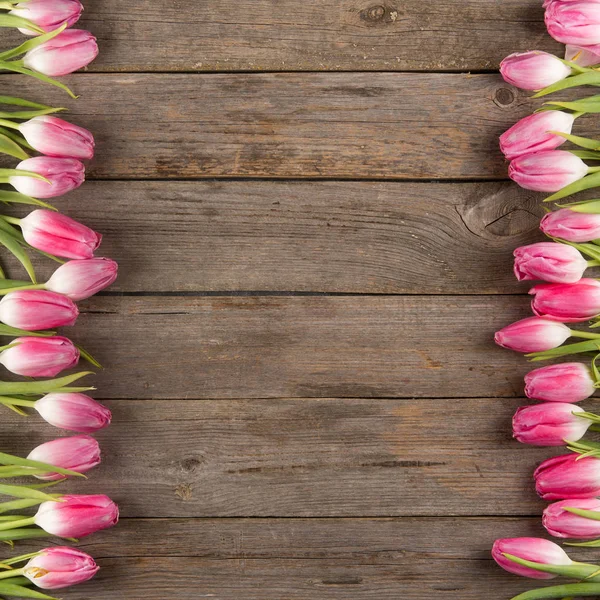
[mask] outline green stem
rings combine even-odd
[[[33,408],[35,407],[36,401],[19,399],[10,397],[0,396],[0,404],[7,406],[21,406]]]
[[[24,569],[13,569],[13,570],[2,572],[0,572],[0,579],[7,579],[13,577],[21,576],[24,575]]]
[[[588,170],[588,174],[599,172],[600,172],[600,166],[595,166],[597,167],[589,167]]]
[[[14,217],[3,215],[2,214],[2,218],[9,223],[19,226],[20,226],[21,220],[21,219]],[[600,265],[600,262],[596,263]],[[595,261],[591,261],[589,262],[593,262]]]
[[[12,288],[0,289],[0,296],[3,296],[11,292],[17,291],[30,290],[40,290],[45,289],[45,284],[32,284],[28,285],[22,286]]]
[[[590,267],[600,266],[600,261],[598,260],[590,260],[586,262],[589,268]]]
[[[571,336],[573,337],[592,340],[593,339],[598,339],[600,338],[600,334],[593,333],[591,332],[587,332],[576,330],[571,330]],[[2,290],[0,290],[0,295],[2,292]]]
[[[35,524],[35,517],[31,517],[29,518],[23,519],[19,521],[13,521],[4,523],[0,523],[0,531],[15,529],[23,527],[27,527]]]
[[[576,597],[585,596],[596,596],[600,595],[600,584],[594,583],[577,583],[575,584],[568,584],[531,590],[512,598],[512,600],[533,600],[556,599],[562,599],[572,596]]]
[[[0,126],[7,127],[7,128],[12,129],[19,130],[19,124],[13,122],[5,119],[0,119]]]

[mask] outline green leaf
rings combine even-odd
[[[20,510],[25,508],[29,508],[37,505],[41,503],[41,501],[36,499],[22,499],[18,500],[14,500],[6,502],[0,503],[0,514],[1,514],[15,510]]]
[[[549,131],[549,133],[562,137],[576,145],[586,149],[595,150],[600,150],[600,140],[576,136],[562,132],[554,131]]]
[[[518,595],[512,598],[512,600],[533,600],[556,599],[565,599],[570,596],[578,597],[583,596],[596,596],[600,595],[600,584],[596,583],[574,583],[535,589]]]
[[[36,33],[41,34],[45,33],[43,29],[29,20],[19,16],[15,15],[0,13],[0,27],[23,28],[30,30]]]
[[[80,353],[81,357],[83,357],[86,361],[90,363],[94,366],[101,369],[103,368],[101,364],[88,352],[82,347],[80,345],[76,345],[76,346]]]
[[[10,191],[0,190],[0,201],[4,202],[20,204],[33,205],[39,206],[50,209],[50,210],[57,211],[58,209],[52,205],[41,200],[22,194],[18,192]]]
[[[592,511],[579,509],[566,506],[567,507],[562,507],[563,510],[590,520],[600,521],[600,512],[596,511]]]
[[[4,134],[0,133],[0,152],[8,155],[22,160],[29,158],[29,156],[23,149],[23,148],[10,138]]]
[[[53,31],[28,40],[16,47],[7,51],[0,53],[0,60],[4,61],[24,54],[30,50],[52,39],[66,29],[68,23],[65,23]]]
[[[59,600],[56,598],[45,594],[29,588],[22,586],[6,583],[0,581],[0,594],[15,597],[36,599],[45,600]]]
[[[77,97],[68,87],[57,80],[38,72],[16,64],[15,62],[5,61],[0,61],[0,69],[11,71],[31,76],[39,80],[59,88],[68,93],[70,97],[76,99]]]
[[[576,542],[565,542],[565,545],[569,546],[578,547],[600,547],[600,538],[599,540],[595,540],[586,542],[574,543]]]
[[[11,234],[0,228],[0,244],[4,245],[19,261],[24,267],[34,284],[38,282],[35,273],[34,268],[29,257],[19,242]]]
[[[45,472],[49,472],[58,473],[71,476],[84,477],[82,474],[71,470],[61,468],[51,464],[18,457],[3,453],[0,453],[0,464],[4,465],[26,467],[28,468],[41,469]]]
[[[38,499],[44,501],[54,501],[55,498],[47,494],[36,489],[31,489],[27,486],[23,486],[4,484],[0,484],[0,494],[23,499]]]
[[[587,200],[559,206],[562,208],[567,208],[572,211],[577,212],[589,214],[600,214],[600,200]]]
[[[587,352],[598,352],[600,349],[600,339],[598,340],[591,340],[569,344],[545,351],[526,354],[526,357],[530,358],[533,361],[547,360],[553,358]]]
[[[51,183],[48,179],[37,173],[30,171],[18,169],[14,169],[0,168],[0,178],[4,179],[14,176],[21,176],[32,177],[50,184]]]
[[[0,104],[5,104],[17,106],[32,108],[40,110],[45,109],[50,109],[54,108],[44,104],[38,103],[28,100],[12,96],[0,95]],[[53,109],[56,110],[66,110],[64,109]]]
[[[52,472],[48,470],[37,469],[33,469],[22,467],[0,466],[0,478],[4,479],[18,477],[32,476],[41,475],[45,473]]]
[[[570,102],[558,101],[547,102],[543,105],[552,111],[556,107],[563,108],[577,112],[584,113],[596,113],[600,112],[600,94],[579,100]]]
[[[569,185],[568,185],[552,195],[543,200],[545,202],[549,202],[561,199],[576,193],[599,186],[600,186],[600,173],[596,172],[586,176],[583,178]]]
[[[52,392],[64,387],[85,376],[93,374],[91,371],[85,371],[58,378],[45,380],[22,382],[6,382],[0,381],[0,395],[7,396],[18,394],[30,395],[45,394]]]
[[[595,151],[591,150],[587,150],[583,149],[584,150],[569,150],[567,151],[583,160],[600,160],[600,152]]]
[[[29,149],[27,150],[35,151],[35,148],[32,147],[19,132],[20,131],[16,130],[0,126],[0,133],[11,139],[20,145],[24,148]]]
[[[600,84],[600,73],[593,71],[589,71],[577,75],[571,76],[547,87],[536,93],[532,98],[539,98],[562,90],[585,85],[589,85]]]
[[[28,120],[40,116],[51,114],[65,110],[64,108],[48,108],[44,109],[29,111],[20,111],[4,112],[0,111],[0,118],[5,119],[26,119]]]

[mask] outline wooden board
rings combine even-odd
[[[3,79],[15,94],[70,108],[69,118],[93,131],[98,141],[97,156],[88,173],[95,179],[159,179],[227,177],[274,178],[399,179],[506,179],[507,167],[498,149],[498,136],[542,102],[529,100],[530,94],[508,86],[497,75],[376,73],[290,73],[286,74],[171,74],[75,75],[65,79],[82,98],[73,102],[60,90],[40,89],[39,83],[11,75]],[[581,118],[576,129],[591,137],[600,135],[595,119]],[[134,98],[144,98],[143,105],[130,101]],[[564,97],[582,95],[579,90]]]

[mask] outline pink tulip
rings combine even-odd
[[[495,333],[495,342],[502,347],[521,352],[528,353],[548,350],[559,346],[565,342],[571,335],[570,329],[561,323],[536,317],[530,317],[514,323]]]
[[[10,371],[18,375],[33,377],[53,377],[62,371],[76,365],[79,360],[79,351],[68,338],[58,337],[28,337],[16,338],[13,343],[17,345],[0,352],[0,363]]]
[[[67,495],[61,497],[61,502],[48,501],[41,504],[35,516],[35,524],[50,534],[65,538],[80,538],[110,527],[117,523],[119,515],[118,507],[111,499],[104,495]]]
[[[89,228],[65,215],[49,210],[39,209],[32,212],[19,223],[26,242],[37,249],[59,257],[78,259],[92,258],[102,239],[101,235]]]
[[[515,159],[509,164],[509,177],[525,189],[544,192],[555,192],[570,184],[583,178],[588,172],[588,166],[578,157],[569,152],[560,150],[551,150],[522,156]]]
[[[514,252],[514,273],[519,281],[530,280],[541,280],[559,283],[574,283],[580,280],[588,265],[586,260],[577,249],[569,245],[551,242],[542,242],[517,248]]]
[[[572,498],[591,498],[600,495],[600,459],[593,457],[586,457],[582,458],[576,454],[567,454],[545,460],[534,472],[534,478],[537,492],[544,500],[558,500]]]
[[[600,214],[592,214],[579,212],[566,208],[548,213],[541,220],[540,228],[547,236],[563,239],[570,242],[579,243],[588,242],[600,238]]]
[[[530,398],[550,402],[577,402],[586,399],[594,394],[595,386],[590,369],[584,364],[577,362],[550,365],[534,370],[525,376],[525,394]]]
[[[549,34],[556,40],[562,43],[586,46],[600,43],[600,3],[592,1],[581,0],[576,2],[551,2],[546,6],[545,21]]]
[[[46,33],[56,29],[66,22],[69,27],[78,21],[83,10],[82,4],[77,0],[27,0],[27,2],[16,4],[14,9],[9,13],[18,16],[27,19],[42,28]],[[38,35],[37,33],[25,28],[19,28],[19,31],[26,35]]]
[[[506,82],[526,90],[539,90],[564,79],[571,74],[571,68],[566,65],[554,55],[540,51],[530,51],[522,53],[514,53],[505,58],[500,65],[500,72]]]
[[[600,521],[595,520],[576,515],[564,509],[567,508],[572,508],[591,511],[600,512],[600,500],[593,498],[588,498],[584,499],[572,499],[564,500],[551,504],[544,510],[543,517],[543,525],[551,536],[560,538],[583,539],[591,539],[600,537]]]
[[[571,560],[561,547],[551,541],[539,538],[510,538],[495,540],[492,550],[492,556],[499,566],[511,573],[535,579],[551,579],[557,576],[549,573],[544,573],[518,564],[505,557],[504,554],[509,554],[524,560],[545,565],[566,566],[573,564]]]
[[[73,471],[84,473],[101,463],[100,448],[98,442],[93,438],[87,435],[79,435],[71,437],[59,438],[38,446],[31,451],[27,458],[35,461],[42,462]],[[35,477],[49,481],[63,479],[64,475],[49,472]]]
[[[47,289],[63,294],[76,301],[90,297],[110,285],[116,280],[118,267],[117,263],[107,258],[93,258],[91,259],[70,261],[59,267],[45,284]]]
[[[600,281],[585,278],[575,283],[569,284],[554,283],[537,285],[530,290],[529,294],[534,296],[532,303],[533,312],[539,317],[562,322],[580,322],[588,320],[600,314]]]
[[[48,423],[59,428],[82,433],[92,433],[106,427],[110,424],[112,416],[110,410],[83,393],[52,393],[46,395],[35,403],[35,409]]]
[[[73,325],[77,319],[79,312],[75,303],[70,299],[60,294],[42,290],[23,290],[9,293],[0,300],[0,321],[10,326],[30,331],[35,331]]]
[[[67,158],[54,158],[41,156],[27,159],[17,165],[16,169],[34,172],[46,178],[51,183],[28,176],[11,176],[8,181],[18,192],[37,198],[51,198],[60,196],[79,187],[85,180],[85,167],[79,160]]]
[[[91,133],[85,129],[53,116],[46,115],[36,117],[19,125],[19,130],[29,144],[37,151],[50,157],[83,159],[91,159],[94,154],[95,141]]]
[[[590,420],[577,416],[576,413],[581,413],[585,411],[576,405],[572,404],[552,402],[532,406],[520,407],[513,417],[513,437],[522,443],[540,446],[560,446],[565,445],[565,441],[577,441],[582,438],[592,424]]]
[[[542,151],[552,150],[566,142],[565,138],[549,132],[554,131],[570,134],[574,121],[573,115],[568,113],[556,110],[552,110],[531,115],[522,119],[512,127],[500,136],[500,149],[509,161],[524,155]]]
[[[71,30],[64,31],[48,41],[28,51],[23,58],[23,62],[26,67],[35,71],[51,77],[58,77],[72,73],[86,66],[94,60],[98,53],[98,48],[95,37],[90,33],[84,30]]]
[[[92,578],[98,572],[99,568],[91,556],[79,550],[68,547],[51,547],[43,550],[28,562],[23,569],[23,575],[39,588],[44,589],[59,589],[85,582]]]
[[[584,46],[567,45],[565,51],[565,60],[573,62],[582,67],[594,66],[600,64],[600,45]]]

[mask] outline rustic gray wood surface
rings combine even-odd
[[[120,278],[107,293],[84,302],[77,327],[63,331],[92,352],[106,368],[89,380],[115,415],[111,428],[99,434],[105,461],[86,481],[63,486],[65,490],[108,493],[122,506],[121,525],[81,541],[79,546],[97,557],[103,570],[93,582],[59,594],[67,600],[150,600],[214,598],[220,600],[480,600],[490,594],[504,600],[531,587],[530,582],[502,572],[488,554],[495,537],[544,534],[538,516],[545,505],[534,494],[531,474],[536,464],[558,451],[522,447],[510,439],[510,419],[516,407],[524,403],[522,377],[531,367],[524,358],[492,345],[493,330],[529,314],[527,286],[514,282],[511,261],[513,247],[538,240],[542,195],[524,191],[506,180],[506,165],[497,148],[497,135],[541,103],[503,82],[495,71],[506,53],[533,48],[560,51],[543,29],[541,0],[441,0],[374,3],[356,0],[240,0],[166,2],[98,0],[87,2],[82,24],[98,36],[102,54],[89,70],[63,79],[82,97],[77,101],[24,76],[0,75],[2,91],[70,108],[69,119],[93,130],[99,143],[86,185],[55,202],[64,211],[105,234],[101,252],[120,262]],[[58,434],[50,425],[5,412],[0,427],[3,450],[20,455]],[[578,130],[600,135],[593,119],[580,119]],[[572,556],[589,562],[600,559],[599,551],[579,551]],[[21,40],[20,35],[1,30],[3,47]],[[51,274],[52,264],[37,261],[40,276]],[[22,542],[18,550],[33,551],[40,543]],[[11,275],[22,277],[20,268],[7,260]]]

